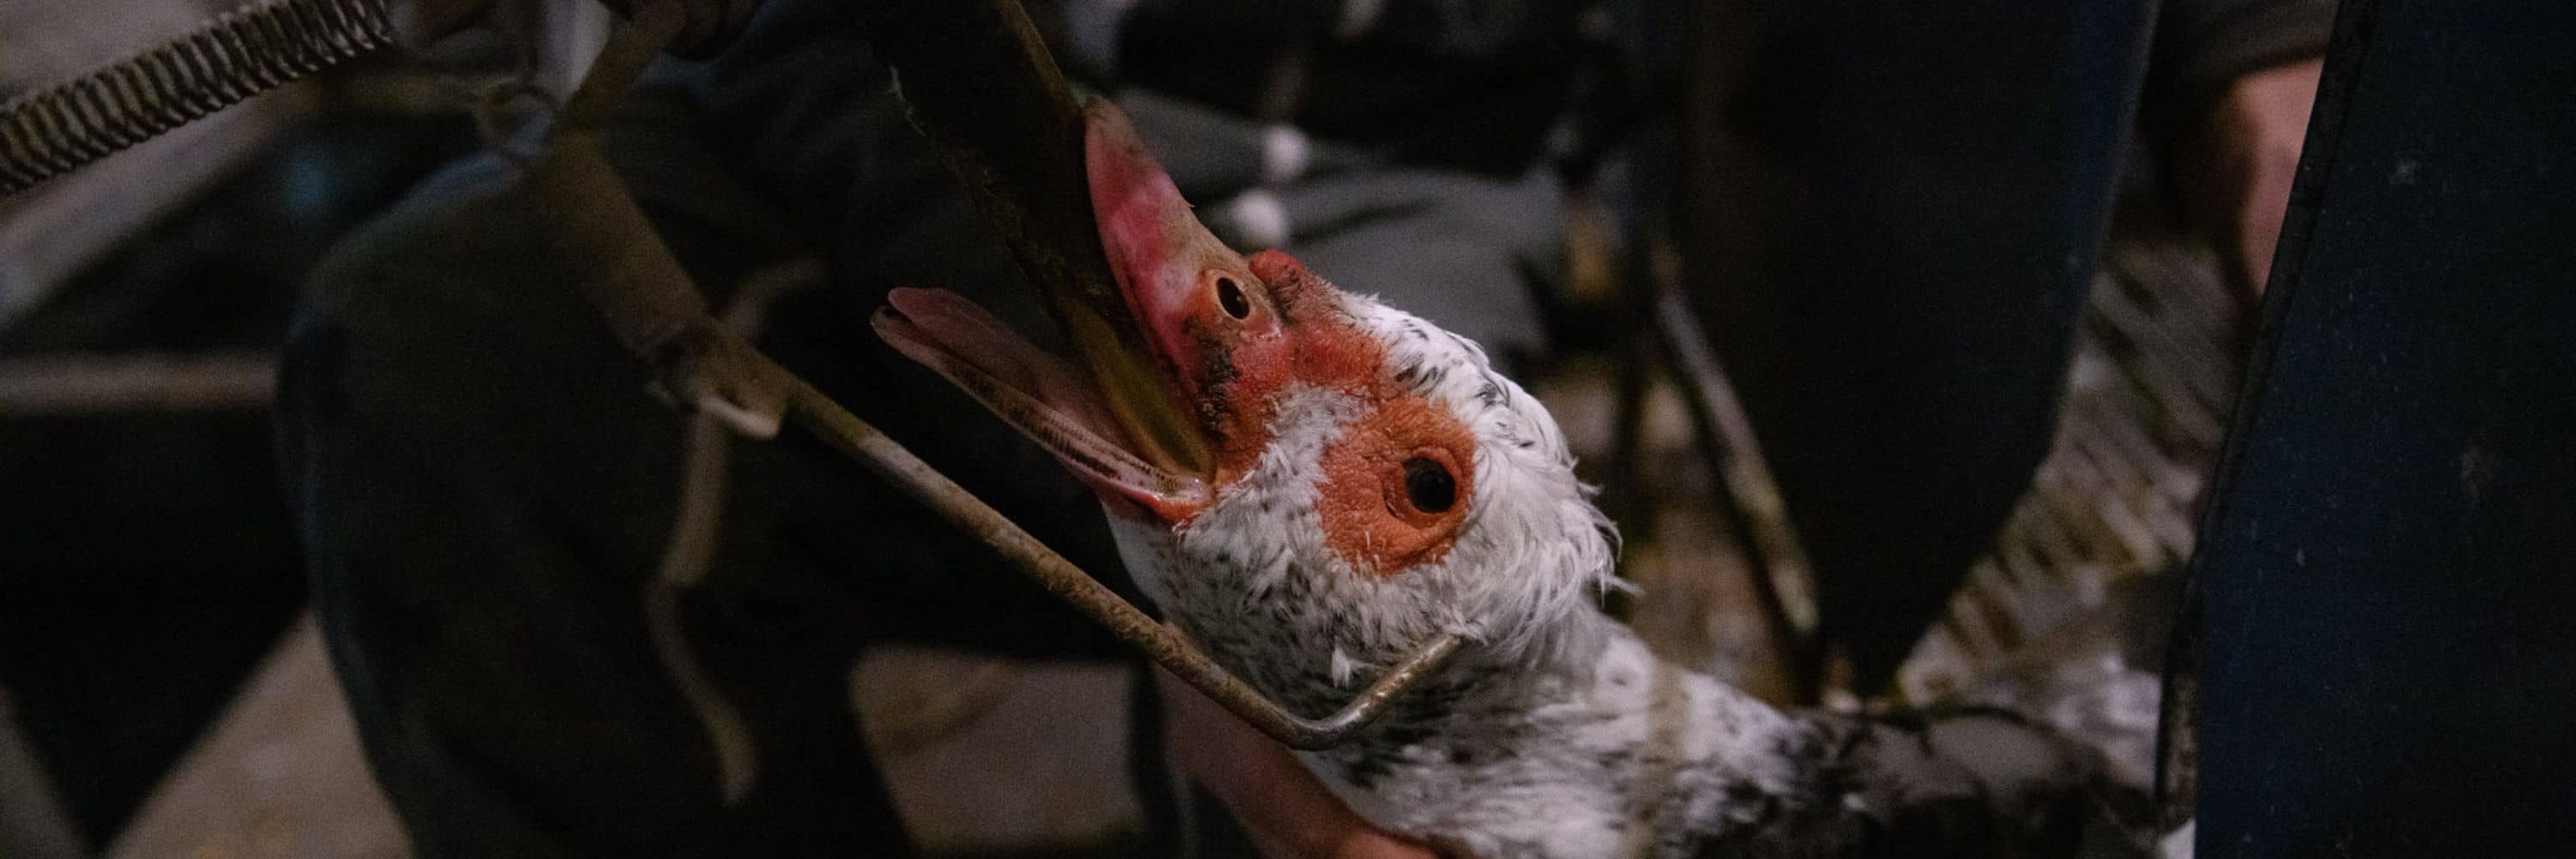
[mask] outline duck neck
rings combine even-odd
[[[1794,757],[1809,737],[1791,717],[1708,676],[1689,673],[1656,659],[1630,630],[1595,611],[1571,618],[1542,656],[1507,666],[1468,652],[1352,744],[1306,755],[1305,762],[1359,812],[1381,826],[1417,834],[1440,833],[1476,855],[1633,856],[1663,853],[1656,845],[1694,843],[1756,819],[1797,786]]]

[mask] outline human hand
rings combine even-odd
[[[1160,668],[1155,671],[1166,707],[1169,749],[1182,770],[1216,796],[1240,822],[1257,849],[1268,859],[1440,859],[1441,854],[1426,846],[1374,828],[1336,798],[1282,746]]]
[[[2206,118],[2186,156],[2185,203],[2199,228],[2210,233],[2242,282],[2258,294],[2268,278],[2322,68],[2322,59],[2311,59],[2252,72],[2237,79]]]

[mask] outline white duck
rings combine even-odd
[[[1300,713],[1327,714],[1416,645],[1451,630],[1471,643],[1356,741],[1299,757],[1334,793],[1374,825],[1475,857],[2072,856],[2093,811],[2089,755],[2009,715],[1975,714],[1905,725],[1775,709],[1714,679],[1657,660],[1630,630],[1596,610],[1594,596],[1612,583],[1615,534],[1577,479],[1564,437],[1539,401],[1493,371],[1477,345],[1368,297],[1340,291],[1281,251],[1239,257],[1206,232],[1115,108],[1096,101],[1088,116],[1087,162],[1101,237],[1167,390],[1196,420],[1210,461],[1203,473],[1180,473],[1187,456],[1125,439],[1084,378],[951,293],[898,289],[875,327],[901,350],[960,383],[1101,491],[1130,572],[1167,617],[1266,694]]]

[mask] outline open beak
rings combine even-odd
[[[1168,521],[1184,520],[1209,500],[1210,443],[1188,404],[1196,395],[1193,377],[1202,360],[1192,315],[1206,312],[1203,284],[1213,271],[1250,273],[1246,262],[1202,227],[1120,111],[1103,99],[1086,106],[1086,163],[1090,195],[1101,239],[1119,288],[1116,296],[1089,297],[1052,291],[1046,296],[1077,352],[1078,366],[1047,354],[962,297],[940,290],[896,289],[872,326],[900,352],[943,375],[1054,455],[1102,494],[1133,500]]]

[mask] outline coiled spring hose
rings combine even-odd
[[[272,88],[393,43],[396,33],[384,0],[271,0],[221,15],[205,27],[69,82],[30,92],[0,104],[0,196],[8,195],[126,148]]]

